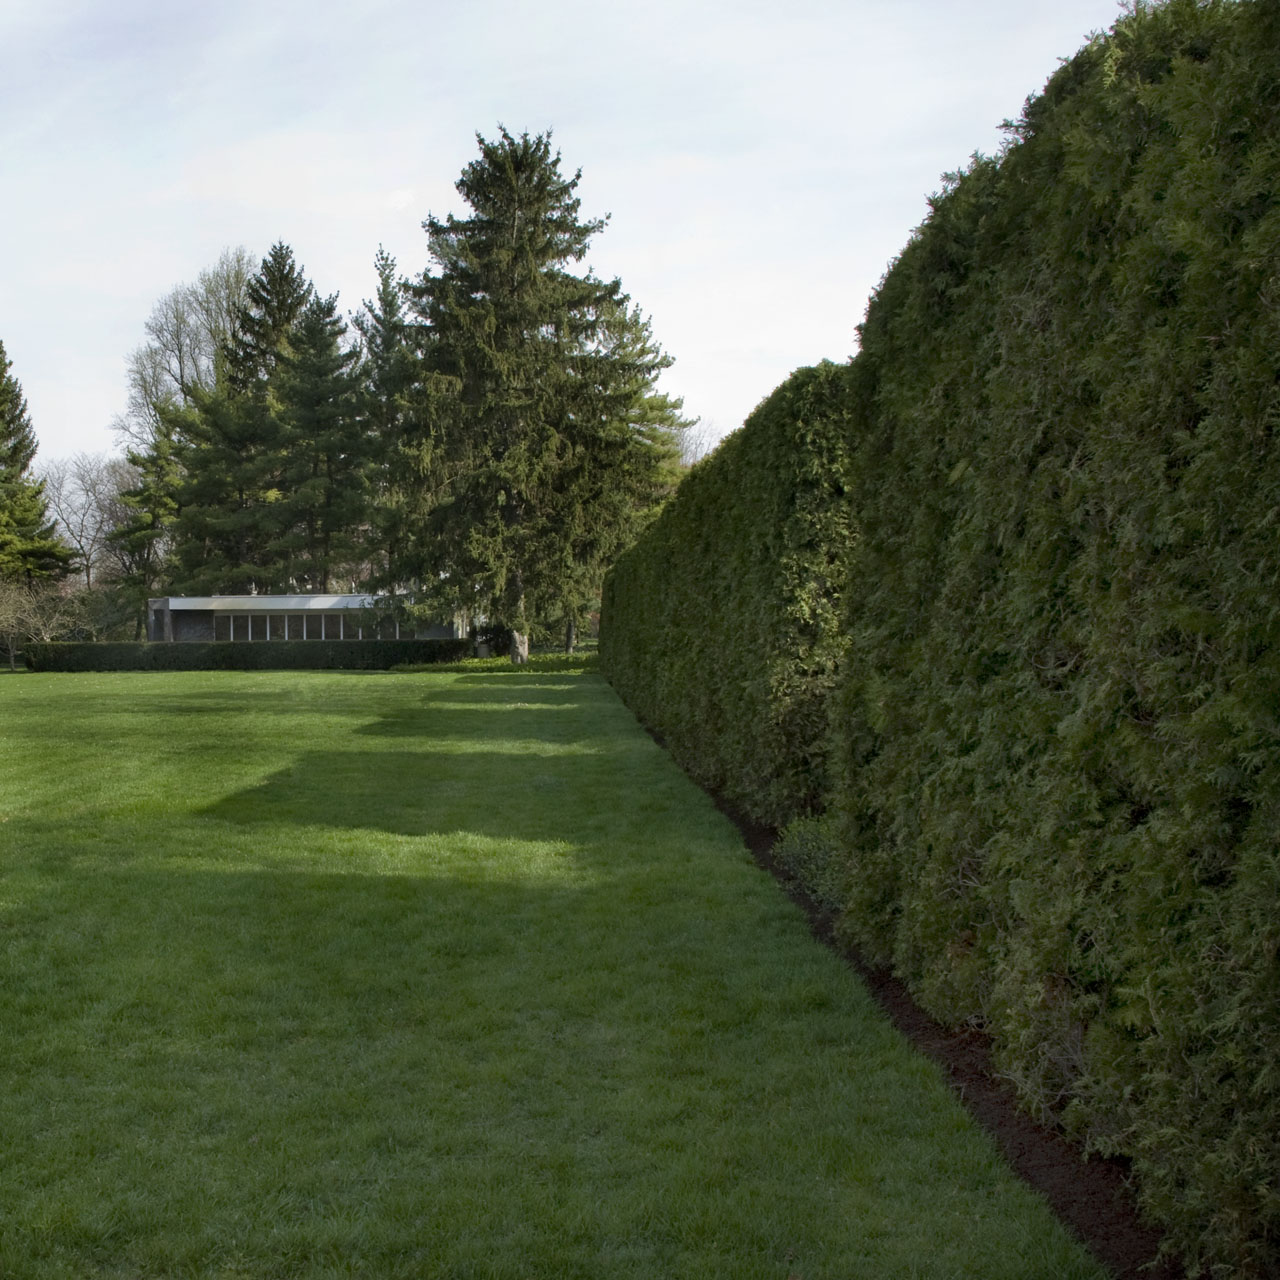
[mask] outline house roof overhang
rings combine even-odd
[[[171,597],[151,598],[148,603],[150,609],[166,609],[172,612],[224,612],[231,613],[305,611],[310,610],[352,610],[373,608],[380,602],[378,597],[352,594],[306,595],[220,595],[197,597]]]

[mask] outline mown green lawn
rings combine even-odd
[[[432,674],[236,673],[0,677],[0,1276],[19,1277],[841,1277],[1097,1278],[1101,1273],[1034,1195],[1013,1178],[928,1064],[903,1045],[841,962],[810,937],[800,913],[751,861],[732,828],[644,734],[598,676],[565,672],[457,670]]]

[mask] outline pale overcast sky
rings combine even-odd
[[[587,259],[600,276],[618,276],[676,362],[663,383],[718,436],[728,432],[795,367],[850,356],[869,293],[926,212],[941,175],[1000,145],[1000,127],[1088,37],[1119,17],[1118,0],[603,0],[598,1],[337,0],[0,0],[0,337],[27,396],[43,462],[81,450],[113,450],[112,419],[125,407],[125,363],[156,300],[214,263],[223,247],[245,245],[257,259],[283,239],[317,286],[350,312],[374,292],[373,254],[383,244],[406,275],[428,266],[424,217],[465,211],[452,183],[476,153],[475,133],[552,131],[566,170],[580,169],[583,216],[613,215]]]

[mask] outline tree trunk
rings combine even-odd
[[[572,655],[574,651],[576,640],[576,625],[575,620],[571,617],[566,624],[565,647],[565,651],[566,655]]]
[[[510,657],[513,664],[527,664],[529,653],[529,634],[523,628],[527,625],[525,612],[526,604],[522,575],[518,571],[515,576],[516,597],[515,624],[511,631],[511,640]]]

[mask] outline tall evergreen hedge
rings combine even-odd
[[[612,683],[641,719],[658,733],[694,777],[766,822],[779,823],[822,802],[827,790],[825,724],[836,678],[839,584],[852,527],[843,485],[848,439],[846,368],[829,363],[798,371],[758,407],[742,428],[690,472],[644,541],[620,561],[605,584],[599,651]]]
[[[1273,0],[1142,5],[1059,69],[1024,113],[1005,152],[953,177],[873,298],[834,418],[846,422],[845,453],[824,439],[822,458],[839,457],[856,539],[826,549],[830,564],[844,562],[843,624],[823,648],[838,684],[824,703],[832,733],[822,757],[823,710],[809,704],[810,777],[839,822],[844,934],[898,971],[937,1016],[984,1026],[1026,1101],[1104,1150],[1132,1156],[1145,1203],[1193,1265],[1220,1276],[1280,1275],[1280,6]],[[606,666],[651,723],[679,725],[682,756],[717,763],[701,775],[715,783],[752,761],[731,794],[763,817],[797,816],[814,800],[770,779],[764,745],[777,738],[772,673],[794,660],[786,630],[760,633],[753,661],[732,641],[741,618],[774,608],[778,563],[720,571],[705,558],[771,556],[792,519],[787,504],[760,501],[771,483],[804,471],[778,427],[779,455],[751,471],[748,445],[731,440],[678,497],[715,516],[710,529],[663,520],[610,582]],[[755,696],[701,695],[691,666],[678,677],[680,636],[629,643],[640,618],[683,618],[674,601],[702,603],[702,662],[726,634]],[[722,540],[748,527],[750,550]],[[791,746],[778,753],[782,778],[793,768]]]

